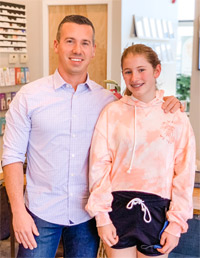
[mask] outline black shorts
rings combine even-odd
[[[146,255],[153,256],[161,255],[161,253],[157,251],[158,245],[160,245],[160,236],[164,229],[163,228],[167,226],[166,217],[166,212],[169,208],[170,200],[162,198],[157,195],[140,192],[130,191],[117,191],[112,193],[114,198],[112,204],[112,212],[109,213],[111,219],[113,223],[116,228],[119,239],[118,243],[111,248],[120,249],[136,246],[138,251]]]

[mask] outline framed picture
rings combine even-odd
[[[158,37],[159,39],[163,39],[164,38],[163,33],[163,29],[161,19],[156,19],[156,24],[158,33]]]
[[[143,21],[143,17],[135,16],[134,17],[134,25],[136,37],[143,38],[145,37],[144,30]]]
[[[149,18],[147,17],[143,17],[143,22],[144,30],[144,34],[146,38],[151,38],[151,36],[152,38],[150,29]]]
[[[168,26],[169,38],[174,38],[174,30],[172,21],[169,20],[167,23]]]
[[[157,30],[156,27],[156,23],[154,18],[151,18],[149,19],[151,32],[152,37],[156,39],[157,38],[158,38]]]
[[[168,30],[167,21],[163,19],[162,19],[163,33],[164,38],[167,38],[165,39],[169,38],[169,34]]]

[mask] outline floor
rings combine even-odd
[[[0,243],[0,257],[3,258],[9,258],[11,257],[10,246],[10,236],[9,238],[5,240],[1,240]],[[18,247],[17,243],[16,245],[15,249],[15,253],[17,253]]]

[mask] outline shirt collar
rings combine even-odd
[[[54,88],[55,90],[64,86],[69,85],[67,82],[65,82],[61,75],[59,73],[57,69],[56,68],[54,75],[53,73]],[[86,80],[83,84],[89,88],[91,90],[93,90],[95,87],[91,80],[90,81],[89,74],[87,74],[87,76]]]

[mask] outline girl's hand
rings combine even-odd
[[[116,232],[116,229],[113,224],[109,224],[101,227],[97,227],[98,232],[99,236],[103,242],[105,244],[111,247],[112,246],[116,244],[117,243],[119,239]]]
[[[161,249],[157,249],[159,252],[164,254],[166,253],[168,254],[178,245],[179,241],[179,237],[177,237],[168,233],[164,231],[162,234],[161,238],[160,243],[162,246],[162,248]]]

